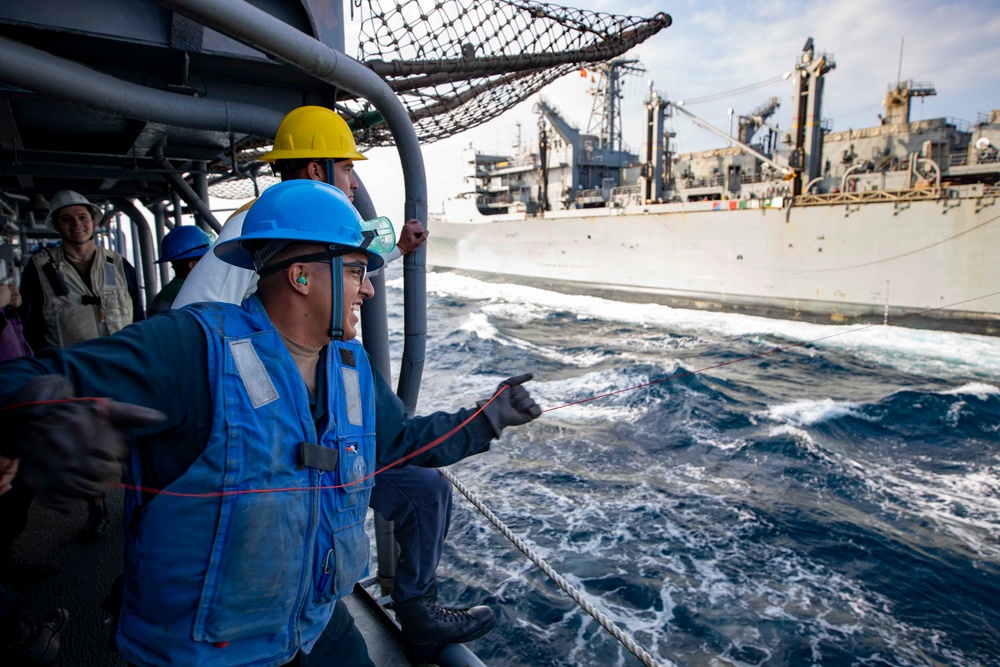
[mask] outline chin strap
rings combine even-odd
[[[336,187],[335,181],[334,170],[334,166],[337,160],[330,158],[326,158],[325,164],[326,184],[332,185]]]
[[[343,261],[341,256],[333,257],[330,264],[331,270],[331,325],[329,333],[333,341],[341,341],[344,335],[343,324],[344,307],[343,298]]]

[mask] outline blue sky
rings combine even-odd
[[[837,65],[827,78],[823,117],[831,119],[835,130],[876,125],[888,83],[896,81],[902,39],[902,78],[935,84],[938,95],[915,101],[911,118],[955,117],[972,123],[978,113],[1000,107],[1000,0],[834,0],[823,3],[773,0],[644,2],[633,0],[579,0],[553,3],[597,11],[649,17],[663,11],[672,15],[673,25],[626,55],[639,58],[647,74],[627,78],[623,103],[626,145],[639,146],[637,123],[649,81],[670,100],[689,99],[725,92],[774,78],[792,69],[807,38],[813,36],[817,50],[831,53]],[[463,172],[458,156],[470,142],[482,151],[507,151],[520,121],[524,138],[532,141],[537,119],[531,110],[534,97],[491,122],[424,148],[430,211],[440,210],[443,199],[461,189]],[[402,180],[394,148],[369,151],[370,160],[357,166],[380,212],[399,222],[402,215]],[[728,107],[743,114],[775,95],[783,102],[775,119],[781,128],[790,128],[792,83],[787,81],[688,108],[720,128],[728,128]],[[591,105],[585,80],[573,73],[546,88],[541,95],[561,109],[572,123],[585,130]],[[678,150],[699,150],[722,145],[717,138],[680,117],[672,120]]]

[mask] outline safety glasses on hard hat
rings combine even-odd
[[[393,250],[396,244],[396,238],[393,226],[387,217],[381,216],[373,219],[361,222],[362,232],[366,238],[371,238],[370,244],[366,248],[383,255]]]

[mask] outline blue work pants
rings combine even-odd
[[[452,485],[437,469],[414,466],[403,466],[385,471],[376,476],[369,506],[386,519],[394,522],[394,533],[399,549],[392,599],[399,602],[424,595],[434,581],[451,518],[452,508]]]

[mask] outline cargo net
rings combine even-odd
[[[535,93],[549,83],[583,65],[612,60],[670,25],[671,18],[663,12],[649,19],[574,9],[524,0],[350,0],[361,13],[359,60],[383,78],[400,98],[422,143],[432,143],[489,121]],[[250,198],[277,181],[268,166],[255,161],[269,148],[258,143],[236,147],[237,166],[218,165],[224,173],[210,180],[210,193],[216,197],[239,200]],[[364,100],[341,99],[336,109],[352,119],[360,147],[393,146],[393,138],[377,112]]]
[[[269,150],[271,146],[261,146],[261,140],[251,137],[242,145],[236,145],[230,154],[236,153],[236,167],[230,162],[213,162],[209,164],[208,188],[211,196],[229,200],[244,200],[257,197],[264,190],[281,180],[272,173],[271,163],[259,162],[259,157]]]
[[[419,141],[429,143],[451,136],[495,118],[557,78],[583,65],[613,59],[670,25],[670,16],[661,13],[650,19],[580,10],[523,0],[353,0],[362,13],[358,60],[381,76],[399,96],[413,121]],[[385,124],[375,124],[357,135],[359,143],[368,147],[390,145],[394,142]],[[362,102],[362,108],[346,105],[359,115],[372,109]]]

